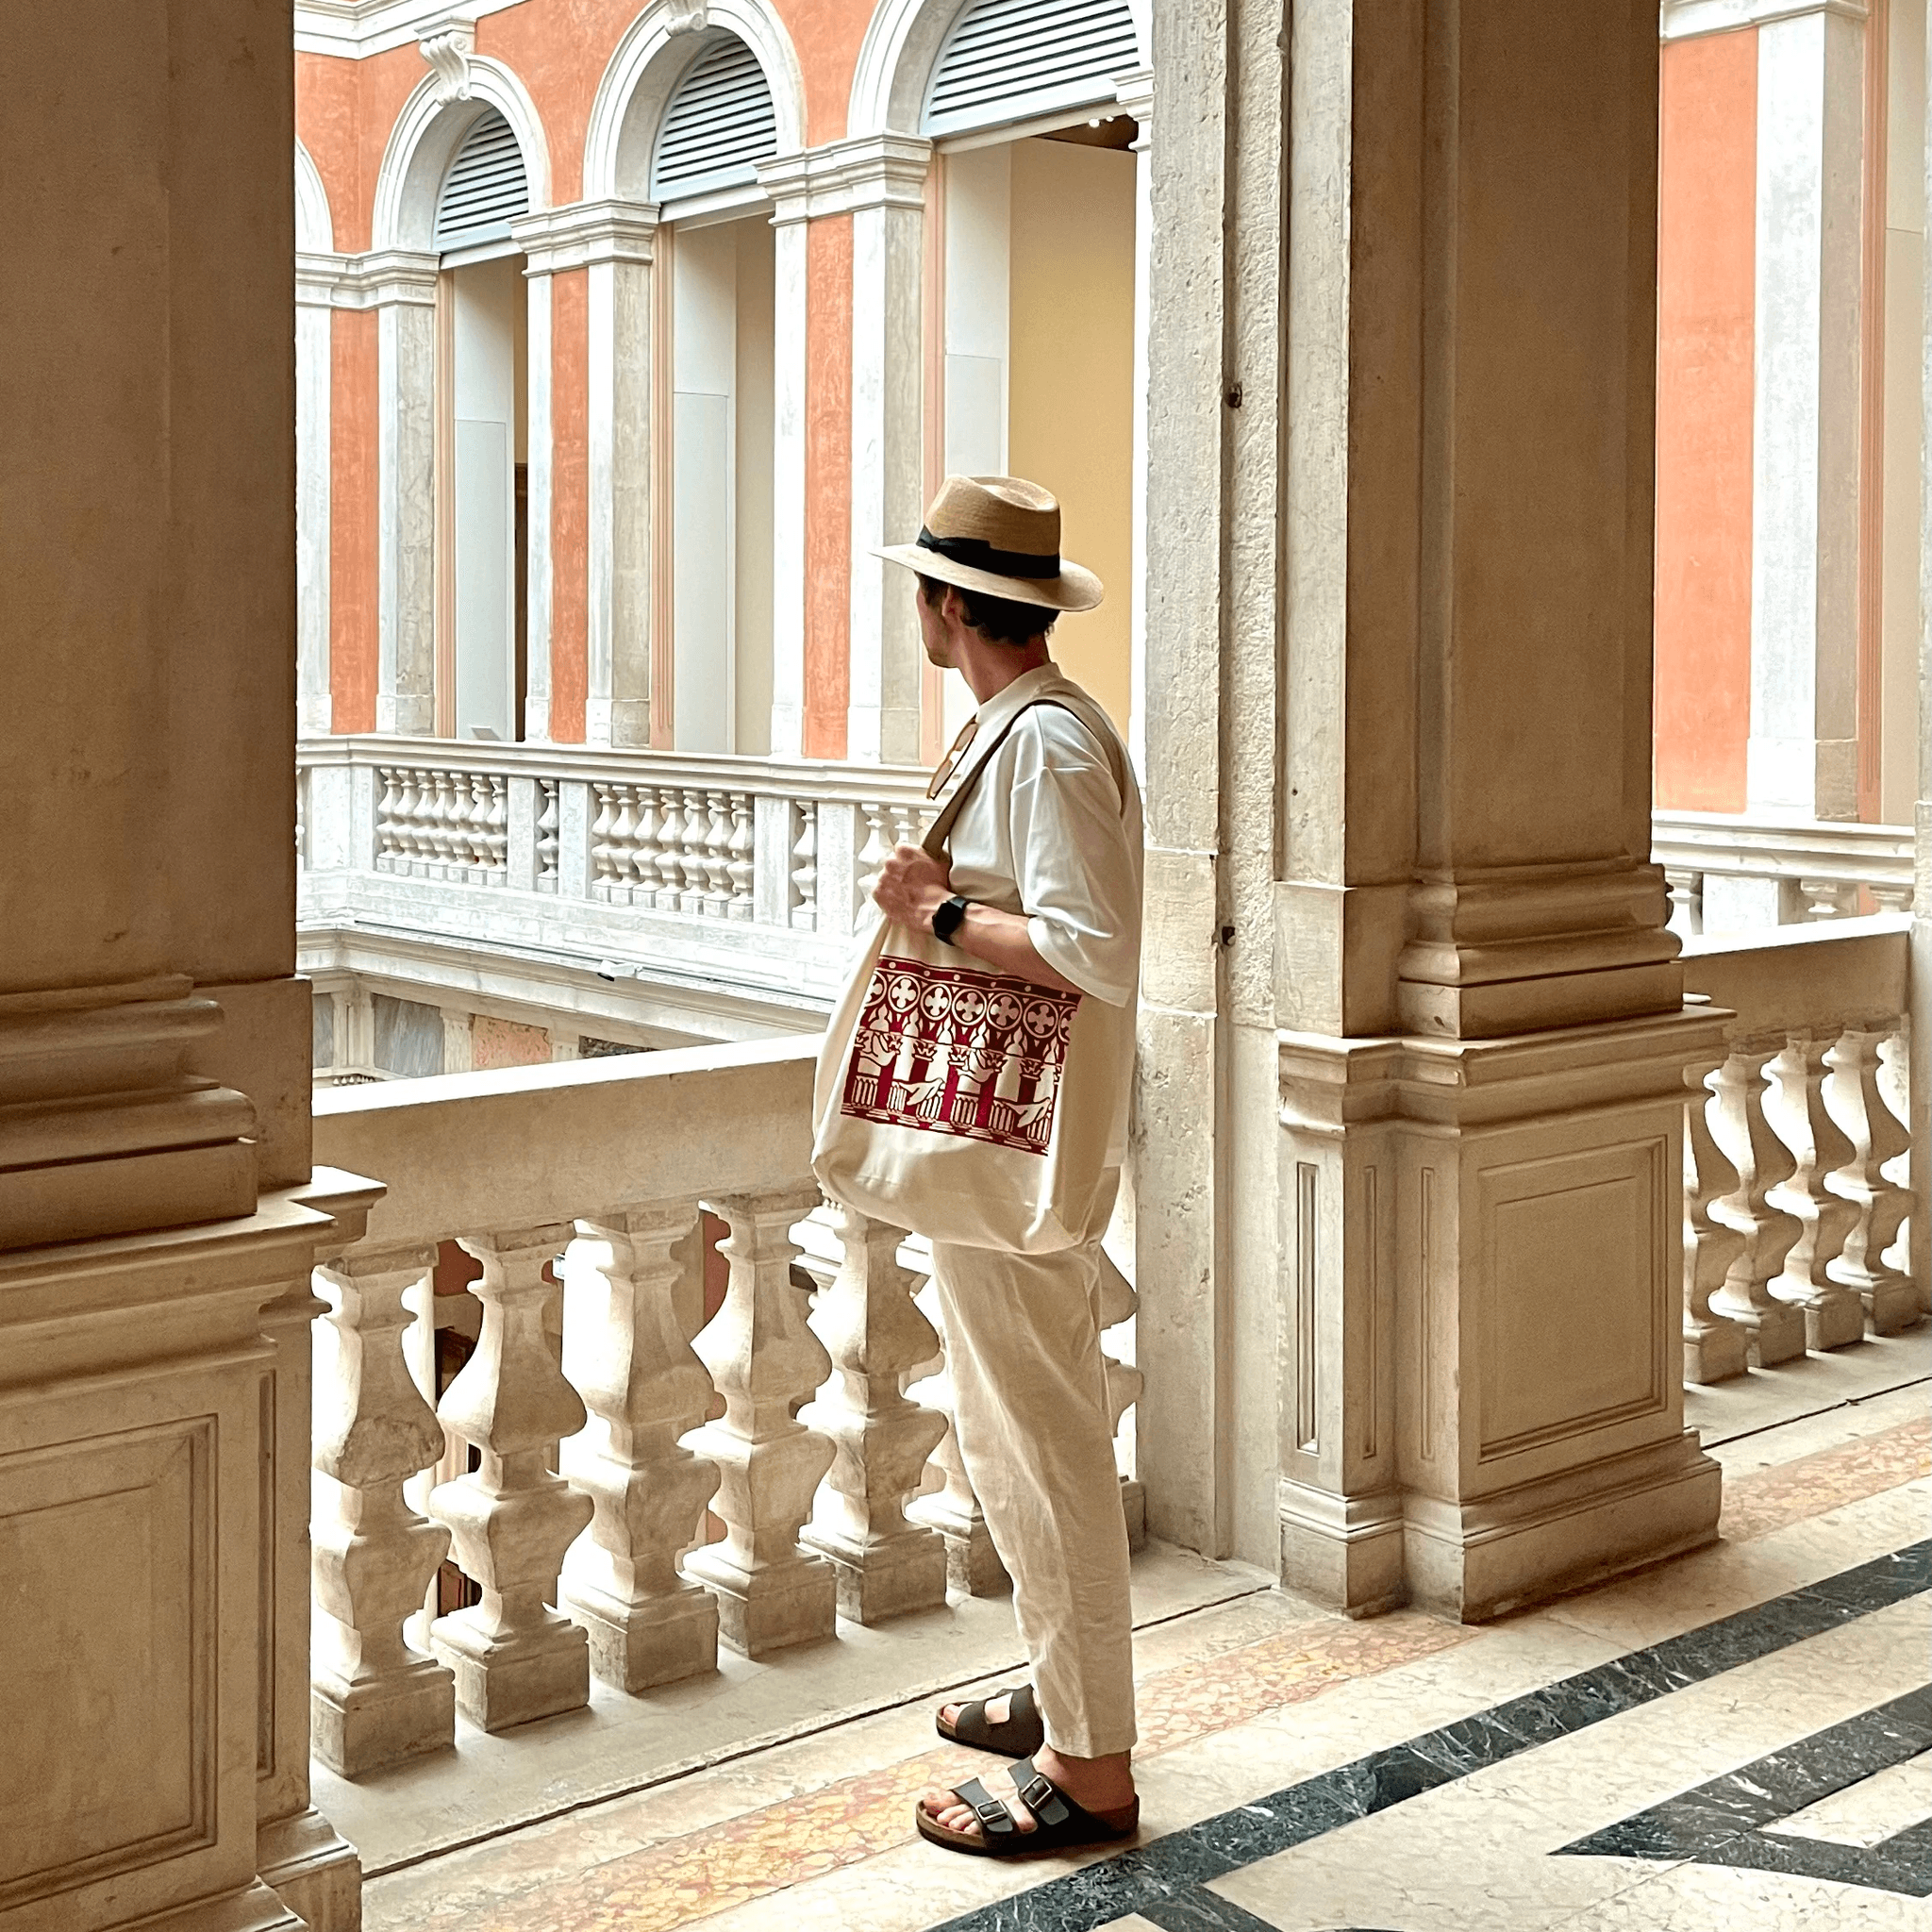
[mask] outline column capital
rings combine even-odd
[[[1143,68],[1119,77],[1115,83],[1116,99],[1123,109],[1133,116],[1141,129],[1138,142],[1144,142],[1154,108],[1154,75],[1152,68]]]
[[[922,208],[934,143],[925,138],[886,132],[835,142],[783,157],[758,166],[758,179],[774,203],[774,225],[879,207]]]
[[[526,276],[549,275],[608,262],[650,263],[660,212],[658,204],[604,198],[544,210],[511,225],[512,238],[527,256]]]
[[[296,260],[296,305],[360,309],[395,305],[433,306],[441,257],[426,251],[386,249],[358,254],[297,252]]]
[[[1660,14],[1660,39],[1669,42],[1736,30],[1820,14],[1835,14],[1863,23],[1870,18],[1869,0],[1662,0]]]

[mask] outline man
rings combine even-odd
[[[917,572],[916,608],[927,658],[963,678],[979,706],[970,731],[989,744],[1004,730],[952,828],[948,862],[902,844],[884,867],[873,895],[890,921],[932,932],[975,963],[1107,1008],[1105,1091],[1117,1116],[1088,1240],[1041,1256],[935,1242],[934,1270],[948,1343],[959,1446],[998,1552],[1013,1580],[1016,1617],[1033,1671],[1029,1688],[940,1712],[941,1735],[1032,1759],[919,1800],[921,1834],[954,1850],[994,1856],[1129,1835],[1139,1820],[1129,1753],[1135,1740],[1127,1547],[1099,1341],[1100,1244],[1124,1148],[1141,930],[1141,807],[1126,751],[1102,711],[1051,662],[1047,639],[1058,614],[1099,603],[1099,579],[1059,557],[1059,506],[1047,491],[1021,479],[949,477],[933,503],[918,542],[876,553]]]

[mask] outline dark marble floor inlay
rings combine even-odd
[[[1771,1832],[1763,1828],[1932,1747],[1932,1687],[1912,1691],[1561,1848],[1564,1855],[1607,1856],[1732,1866],[1807,1876],[1914,1896],[1932,1895],[1932,1820],[1916,1824],[1870,1848]]]
[[[1252,1915],[1213,1917],[1229,1903],[1201,1890],[1207,1883],[1434,1789],[1932,1589],[1932,1540],[1927,1540],[1521,1696],[1441,1728],[1361,1758],[945,1923],[933,1932],[1092,1932],[1134,1912],[1173,1932],[1232,1932],[1259,1924]]]

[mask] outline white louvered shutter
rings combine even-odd
[[[439,199],[433,241],[435,250],[444,252],[509,239],[509,223],[528,213],[528,189],[523,158],[514,133],[500,112],[491,108],[475,123],[460,144],[445,176]]]
[[[756,163],[776,154],[775,114],[769,84],[754,52],[738,37],[724,34],[687,70],[671,98],[658,135],[652,172],[652,198],[658,201],[754,181]]]
[[[936,63],[924,116],[924,132],[935,135],[1024,120],[1074,108],[1111,102],[1114,79],[1144,64],[1127,0],[971,0],[948,33]]]

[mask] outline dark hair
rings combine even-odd
[[[949,584],[919,573],[920,593],[928,606],[937,608],[948,589],[956,591],[963,603],[965,625],[991,641],[1022,646],[1051,632],[1058,613],[1051,608],[1035,606]]]

